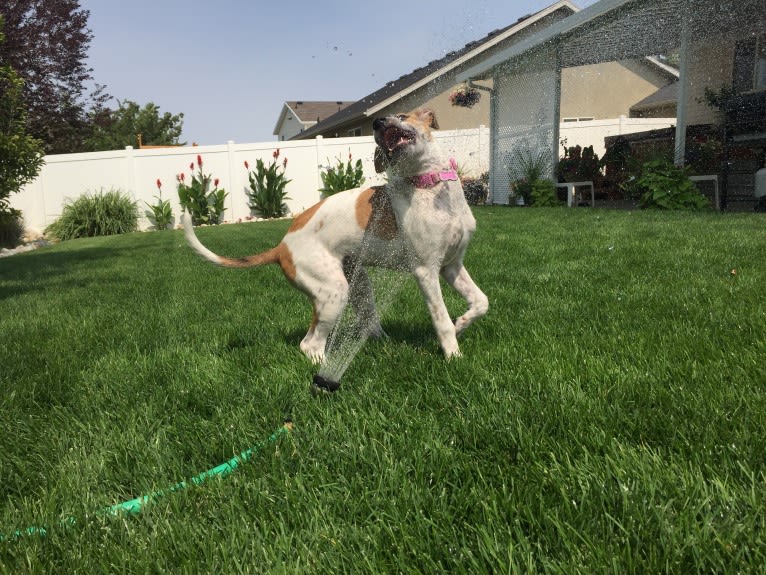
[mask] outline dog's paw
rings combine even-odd
[[[382,328],[379,323],[377,326],[371,327],[368,331],[368,336],[375,339],[383,339],[388,337],[387,333]]]
[[[319,365],[324,361],[325,357],[324,349],[317,349],[302,343],[300,348],[304,355],[315,365]]]
[[[455,359],[459,359],[463,357],[461,352],[459,348],[454,349],[456,350],[449,351],[445,351],[445,356],[448,361],[454,360]]]

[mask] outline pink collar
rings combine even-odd
[[[458,181],[457,164],[454,158],[450,158],[450,169],[448,170],[437,172],[430,172],[412,177],[410,180],[416,188],[425,189],[431,188],[437,185],[441,182],[448,181]]]

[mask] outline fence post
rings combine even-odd
[[[316,167],[315,171],[316,175],[316,189],[318,190],[323,187],[321,177],[322,155],[324,149],[323,142],[324,139],[322,135],[318,135],[315,139],[316,163]]]
[[[232,140],[228,140],[227,145],[228,182],[229,192],[227,201],[230,217],[224,221],[236,222],[237,216],[234,212],[234,184],[235,180],[234,171],[234,146],[235,142]]]
[[[138,199],[137,187],[136,162],[133,146],[125,146],[125,156],[128,193],[136,200]]]

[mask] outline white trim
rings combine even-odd
[[[677,79],[680,78],[680,71],[676,68],[666,64],[661,61],[661,60],[654,56],[648,56],[644,58],[649,61],[656,66]]]

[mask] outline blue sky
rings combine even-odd
[[[88,55],[94,79],[116,98],[133,100],[142,105],[153,101],[163,112],[184,113],[183,140],[200,144],[222,144],[230,140],[241,143],[274,140],[273,130],[284,100],[356,100],[404,74],[514,21],[549,5],[554,0],[392,0],[382,3],[342,0],[267,2],[259,0],[133,0],[124,3],[111,0],[80,0],[81,7],[90,11],[89,26],[94,36]],[[573,0],[582,9],[596,0]]]

